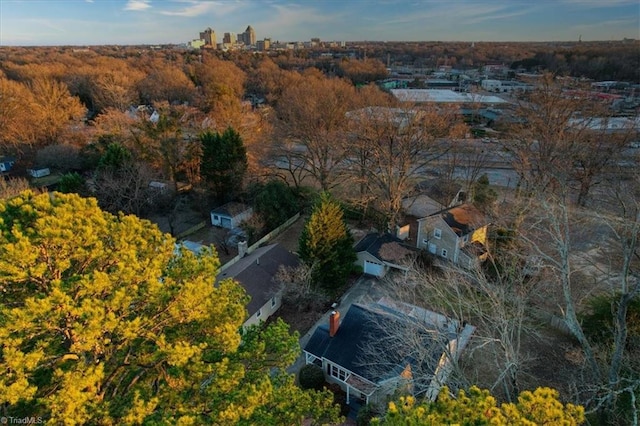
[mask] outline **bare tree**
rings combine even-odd
[[[48,145],[37,151],[36,156],[36,161],[37,165],[51,167],[64,172],[72,170],[81,170],[83,165],[82,159],[80,156],[80,148],[74,145],[68,144],[57,144],[55,145]]]
[[[439,313],[452,320],[453,328],[433,328],[433,322],[414,321],[395,324],[385,338],[393,340],[394,347],[403,348],[417,363],[418,368],[412,367],[412,375],[426,392],[434,377],[434,351],[444,353],[451,365],[452,375],[444,382],[439,382],[438,386],[447,385],[451,388],[464,388],[474,383],[501,390],[507,400],[513,400],[522,389],[521,380],[531,358],[523,349],[524,334],[536,336],[536,331],[527,309],[528,295],[536,283],[523,275],[514,258],[514,264],[505,265],[495,277],[489,277],[480,269],[469,271],[449,267],[441,273],[428,273],[416,267],[407,276],[397,278],[386,286],[390,298],[406,302]],[[458,362],[457,348],[450,345],[454,335],[466,348],[462,358],[466,367]],[[473,338],[468,341],[468,324],[474,327]],[[431,335],[431,344],[427,345],[425,339]],[[367,348],[371,352],[376,348]],[[435,359],[436,365],[441,360]]]
[[[141,163],[128,162],[117,170],[109,169],[100,170],[97,172],[92,186],[102,208],[113,213],[122,212],[140,216],[147,212],[152,202],[153,193],[149,187],[149,183],[152,179],[153,175],[149,169],[145,164]]]
[[[298,170],[303,170],[314,178],[323,190],[330,190],[336,183],[345,159],[344,140],[346,136],[345,121],[345,113],[350,110],[356,96],[355,89],[348,83],[340,79],[330,79],[313,74],[289,86],[282,95],[288,102],[278,102],[276,132],[278,138],[276,154],[278,158],[276,167],[290,172],[292,167]],[[286,161],[292,161],[295,165],[280,165]]]
[[[521,186],[527,193],[531,191],[543,191],[561,192],[578,182],[577,198],[578,204],[584,205],[591,189],[602,178],[608,167],[618,159],[629,137],[632,133],[630,128],[613,129],[619,120],[613,118],[609,107],[591,98],[585,90],[568,90],[554,80],[553,76],[549,74],[543,78],[541,86],[520,101],[517,111],[518,121],[511,126],[509,140],[503,146],[514,158],[514,167],[520,176]]]
[[[16,196],[22,192],[26,190],[31,189],[29,183],[26,179],[22,178],[8,178],[0,177],[0,199],[8,199]]]
[[[483,170],[488,164],[495,154],[491,154],[483,147],[478,147],[463,140],[452,141],[451,148],[448,153],[443,159],[439,167],[440,175],[445,182],[450,182],[461,181],[464,189],[467,194],[471,194],[473,185],[482,174]]]
[[[544,295],[556,288],[561,291],[560,309],[567,327],[579,343],[588,366],[588,375],[578,388],[583,402],[590,410],[611,414],[618,395],[626,392],[632,394],[640,387],[640,377],[621,374],[632,361],[629,355],[627,343],[627,311],[632,300],[640,295],[640,275],[637,270],[639,257],[640,211],[640,200],[637,188],[639,182],[636,178],[624,192],[612,191],[619,202],[617,212],[601,210],[597,213],[568,205],[565,196],[546,195],[537,197],[536,202],[539,208],[532,212],[520,232],[520,237],[540,261],[544,277],[548,282]],[[586,307],[581,303],[583,298],[598,294],[608,294],[616,300],[611,309],[613,326],[611,345],[607,351],[585,333],[579,314]],[[592,249],[586,250],[580,238],[586,235]],[[585,275],[589,277],[588,281],[582,279]]]
[[[281,266],[278,270],[274,278],[276,282],[280,284],[282,293],[282,298],[284,303],[289,306],[295,306],[299,312],[310,311],[316,311],[328,303],[328,296],[320,291],[313,285],[312,278],[312,267],[305,264],[302,264],[296,267],[289,267]]]
[[[359,125],[352,135],[360,141],[354,145],[353,159],[364,158],[366,162],[358,164],[357,172],[361,174],[365,172],[369,187],[376,196],[380,209],[387,215],[388,224],[391,228],[398,223],[403,198],[415,184],[417,179],[430,167],[435,167],[435,162],[449,152],[450,144],[444,138],[458,136],[464,126],[457,126],[453,110],[440,110],[425,108],[420,109],[405,107],[400,108],[368,107],[352,113],[351,118]],[[360,148],[365,146],[366,152]]]
[[[304,155],[305,148],[289,140],[285,140],[273,144],[269,155],[270,159],[267,163],[272,163],[273,173],[286,182],[291,182],[295,188],[300,188],[303,182],[309,175],[304,159],[300,158]]]
[[[602,111],[600,117],[573,120],[574,125],[581,126],[587,126],[580,149],[576,149],[572,158],[573,164],[573,178],[577,183],[578,191],[577,204],[582,206],[586,205],[593,187],[604,182],[608,174],[613,174],[619,177],[623,177],[623,171],[618,169],[617,164],[623,161],[623,151],[628,143],[637,133],[634,120],[623,118],[610,117],[608,112]]]

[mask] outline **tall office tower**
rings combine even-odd
[[[230,33],[226,32],[228,33],[224,33],[223,39],[223,43],[226,44],[235,44],[236,42],[236,37],[235,33]]]
[[[210,27],[205,30],[206,31],[200,32],[200,39],[204,40],[205,42],[205,47],[210,48],[216,48],[216,42],[217,44],[215,31],[210,28]]]
[[[266,51],[270,49],[271,39],[269,38],[265,38],[264,40],[260,40],[256,41],[256,47],[258,51]]]
[[[250,46],[256,45],[256,35],[254,29],[249,25],[243,34],[243,42],[247,45],[252,45]]]

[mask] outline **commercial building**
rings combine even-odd
[[[208,28],[202,32],[200,32],[200,39],[204,41],[204,43],[203,47],[208,48],[215,48],[217,43],[215,31],[209,27],[210,28]]]
[[[256,35],[254,29],[249,25],[246,29],[244,33],[240,34],[239,41],[242,41],[245,45],[250,46],[255,46],[256,44]]]

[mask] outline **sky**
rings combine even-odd
[[[315,37],[329,41],[556,41],[640,39],[640,0],[13,0],[0,0],[0,45],[61,45],[148,44],[183,43],[199,38],[199,32],[210,26],[215,32],[220,43],[224,32],[242,33],[249,24],[255,29],[257,39],[269,38],[273,41],[307,41]]]

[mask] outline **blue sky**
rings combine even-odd
[[[198,37],[199,32],[208,27],[215,29],[220,43],[224,32],[241,33],[249,24],[254,27],[258,39],[269,37],[275,41],[305,41],[317,36],[323,40],[430,41],[533,41],[566,40],[617,40],[625,37],[640,39],[640,0],[297,0],[0,0],[0,45],[78,45],[182,43]]]

